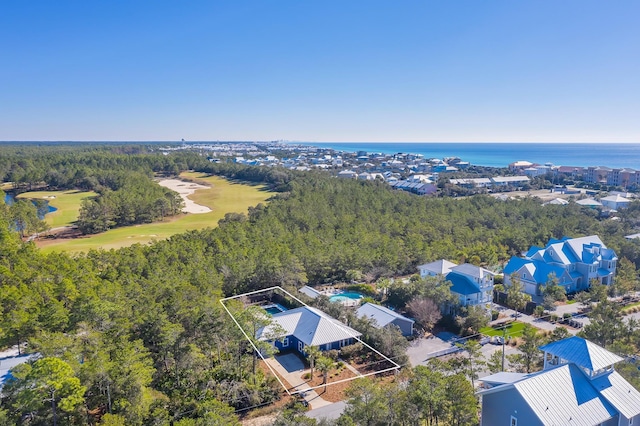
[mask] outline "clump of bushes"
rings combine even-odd
[[[350,291],[356,292],[362,294],[366,296],[375,297],[377,293],[373,286],[369,284],[351,284],[353,285],[349,285],[344,288],[345,290]]]
[[[324,352],[326,356],[334,361],[337,361],[339,356],[339,351],[334,349]]]
[[[350,360],[362,354],[364,347],[363,343],[358,342],[351,345],[345,346],[340,350],[341,357],[346,360]]]

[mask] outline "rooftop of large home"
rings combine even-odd
[[[621,357],[605,349],[598,345],[580,337],[575,336],[548,344],[540,347],[543,352],[557,357],[565,362],[573,363],[583,368],[593,371],[598,371],[611,366],[623,360]]]
[[[450,272],[455,273],[466,275],[475,278],[484,279],[489,276],[492,277],[496,274],[488,270],[479,266],[474,265],[467,263],[461,265],[457,265],[450,268]]]
[[[523,417],[531,424],[556,425],[598,425],[616,417],[620,414],[627,419],[633,419],[640,414],[640,392],[629,383],[613,369],[613,365],[622,360],[622,358],[593,343],[576,336],[541,346],[545,354],[545,367],[543,371],[529,374],[499,373],[482,379],[488,388],[478,392],[483,398],[483,419],[492,420],[517,416]],[[514,415],[508,404],[523,401],[527,411],[520,407]],[[496,394],[500,394],[499,399],[503,404],[492,398]],[[560,361],[554,363],[548,360]],[[533,415],[535,420],[528,416]]]
[[[435,274],[445,275],[450,272],[452,268],[458,265],[454,263],[443,259],[436,261],[418,266],[418,270],[425,271]]]
[[[525,256],[533,260],[541,260],[548,263],[553,262],[566,265],[579,262],[590,264],[596,262],[599,257],[606,260],[611,260],[616,259],[615,251],[607,248],[597,235],[585,236],[587,237],[573,238],[565,237],[559,240],[551,239],[544,248],[534,246],[529,249]]]
[[[414,320],[408,318],[383,306],[371,303],[365,303],[358,308],[356,312],[359,317],[365,317],[373,321],[379,327],[383,327],[394,322],[394,321],[399,320],[414,323]]]
[[[319,346],[338,341],[360,336],[362,334],[349,327],[318,309],[306,306],[274,314],[272,317],[273,322],[282,328],[285,336],[293,335],[307,346]],[[268,326],[259,329],[256,334],[257,339],[268,339],[274,333],[274,326]]]

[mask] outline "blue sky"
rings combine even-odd
[[[490,1],[384,1],[370,0],[274,1],[56,0],[4,1],[0,15],[0,140],[263,140],[338,141],[423,141],[640,142],[640,4],[637,0],[595,1],[590,0]]]

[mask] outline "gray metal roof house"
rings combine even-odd
[[[550,426],[554,425],[589,426],[624,426],[640,424],[640,393],[614,370],[613,365],[623,359],[609,351],[584,339],[576,336],[551,343],[540,348],[544,353],[544,367],[543,371],[522,376],[498,374],[481,379],[490,387],[477,393],[482,397],[482,426],[504,425],[515,426]]]
[[[281,340],[274,342],[275,346],[280,350],[294,349],[304,355],[306,346],[315,346],[322,350],[339,349],[344,346],[354,343],[354,339],[362,335],[358,332],[314,307],[304,306],[272,315],[272,321],[284,329],[284,334]],[[257,331],[256,338],[266,340],[271,333],[271,326],[261,328]]]
[[[390,325],[394,325],[398,327],[404,336],[408,336],[412,335],[414,321],[380,305],[369,303],[365,303],[358,308],[356,312],[359,317],[365,317],[370,319],[375,327],[382,328]]]

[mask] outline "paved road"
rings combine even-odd
[[[346,403],[343,401],[338,402],[334,403],[320,407],[322,408],[313,409],[305,413],[306,416],[318,420],[325,419],[330,420],[334,420],[340,417],[346,407]]]

